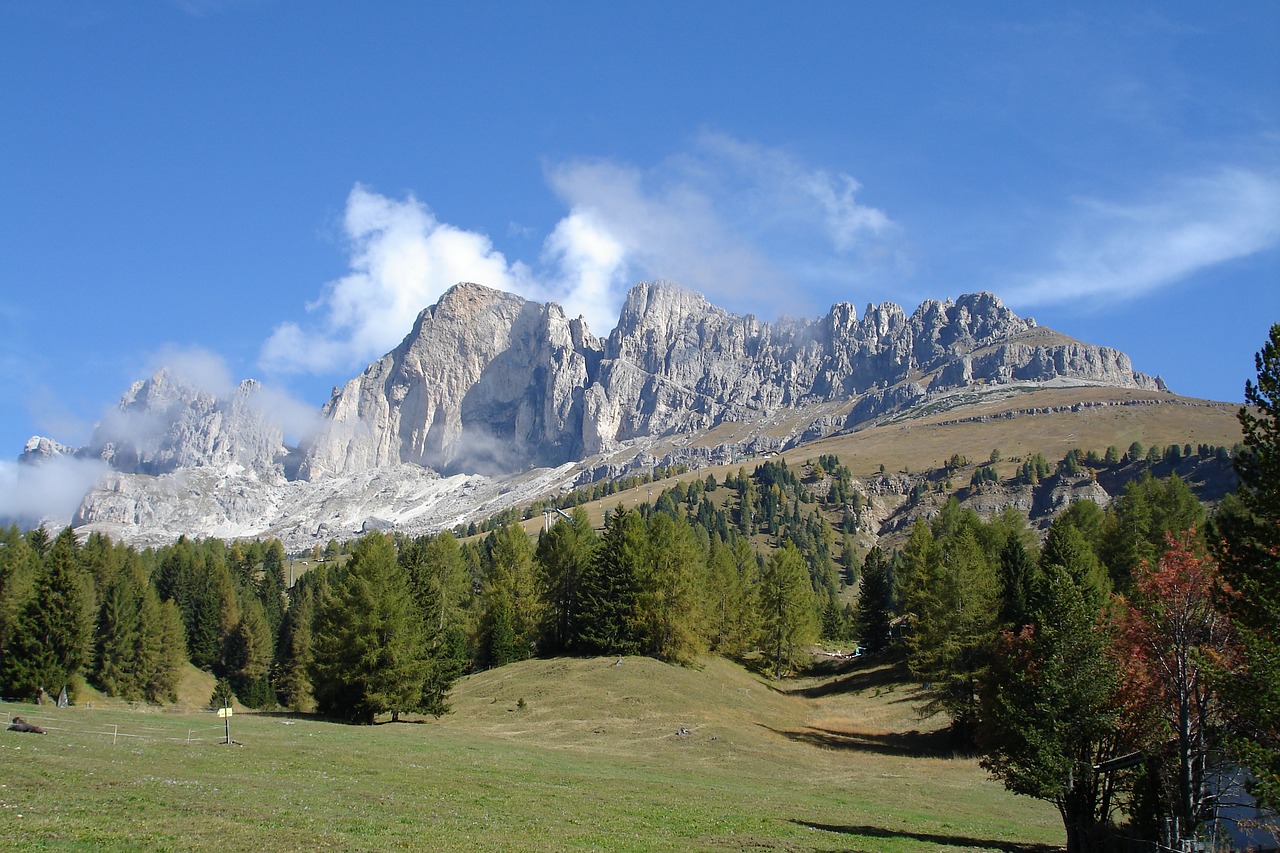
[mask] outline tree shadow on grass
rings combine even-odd
[[[943,846],[997,850],[1003,853],[1060,853],[1064,848],[1057,846],[1041,844],[1023,844],[991,839],[981,839],[964,836],[902,830],[893,830],[881,827],[862,825],[846,826],[825,824],[808,821],[792,819],[793,824],[823,831],[865,838],[911,840]]]
[[[763,726],[768,730],[794,741],[825,749],[869,752],[892,756],[919,757],[950,757],[956,753],[956,744],[950,729],[943,729],[928,732],[912,731],[875,734],[854,732],[844,732],[831,729],[810,727],[800,730],[784,730]]]
[[[914,689],[906,683],[908,677],[900,666],[873,665],[869,667],[849,668],[835,675],[831,680],[812,686],[789,691],[791,695],[813,699],[869,690],[891,692],[899,688]]]

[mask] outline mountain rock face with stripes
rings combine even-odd
[[[749,422],[789,407],[844,400],[863,401],[842,427],[850,427],[944,391],[975,385],[1061,381],[1156,389],[1163,383],[1135,371],[1124,352],[1071,340],[1018,317],[990,293],[967,294],[952,302],[927,301],[910,315],[894,304],[869,305],[861,320],[850,303],[836,304],[823,319],[767,322],[718,309],[698,294],[666,282],[637,284],[629,293],[615,330],[604,340],[592,336],[581,319],[568,320],[558,305],[534,303],[474,284],[458,284],[421,315],[402,344],[335,392],[323,410],[330,426],[306,450],[300,476],[310,479],[406,462],[445,471],[515,471],[522,467],[564,464],[644,438],[709,430],[724,422]]]
[[[682,445],[690,463],[730,460],[743,452],[781,449],[802,441],[856,428],[962,391],[1062,384],[1165,390],[1161,380],[1136,372],[1123,352],[1074,340],[1019,317],[989,293],[968,294],[951,301],[926,301],[908,316],[897,304],[868,305],[860,318],[851,303],[836,304],[824,318],[770,321],[724,311],[679,285],[658,281],[631,288],[613,332],[601,340],[554,303],[539,303],[475,284],[459,283],[419,315],[402,343],[338,389],[303,430],[294,411],[289,432],[304,436],[293,446],[286,442],[285,418],[270,391],[252,380],[213,391],[166,369],[131,387],[84,448],[68,448],[48,439],[32,438],[20,461],[43,466],[66,456],[111,466],[83,499],[72,523],[135,542],[162,542],[182,534],[224,536],[279,535],[292,545],[388,525],[419,532],[474,519],[569,485],[654,463],[659,443]]]

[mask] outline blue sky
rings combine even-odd
[[[126,388],[161,362],[177,360],[215,385],[254,376],[312,407],[405,335],[415,314],[460,278],[559,301],[604,336],[630,283],[662,276],[685,284],[732,311],[817,316],[835,302],[903,304],[991,289],[1019,312],[1083,340],[1118,347],[1181,394],[1236,401],[1280,308],[1280,4],[766,3],[365,3],[192,0],[0,2],[0,379],[8,390],[0,415],[0,458],[14,458],[33,433],[77,444]]]

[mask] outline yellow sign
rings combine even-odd
[[[217,715],[220,718],[230,717],[233,716],[233,709],[230,707],[225,707],[218,710]]]

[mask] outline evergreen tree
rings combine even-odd
[[[1068,515],[1062,514],[1054,520],[1041,552],[1039,564],[1042,573],[1047,576],[1052,566],[1065,569],[1086,598],[1088,606],[1100,611],[1111,593],[1111,583],[1109,577],[1090,544]]]
[[[789,542],[772,553],[760,578],[758,604],[760,609],[761,645],[767,659],[772,663],[775,679],[781,679],[783,673],[802,665],[809,657],[809,644],[816,640],[818,628],[812,589],[807,570],[799,551]]]
[[[858,601],[856,628],[861,645],[869,652],[883,651],[889,645],[893,595],[892,582],[887,559],[879,546],[875,546],[868,553],[863,562]]]
[[[1020,536],[1015,534],[1008,536],[1000,554],[999,562],[1001,591],[1000,622],[1016,629],[1028,623],[1030,616],[1030,609],[1040,585],[1040,575],[1038,567],[1027,550]]]
[[[580,607],[578,586],[581,576],[593,560],[596,538],[585,512],[580,508],[575,508],[571,521],[562,519],[540,536],[535,553],[538,587],[543,606],[543,621],[541,650],[548,655],[571,651],[577,632],[577,623]]]
[[[328,569],[306,574],[291,590],[291,602],[282,625],[278,661],[277,691],[281,704],[295,711],[310,711],[314,706],[314,696],[309,672],[313,661],[313,625],[316,615],[318,594],[317,589],[318,580]]]
[[[80,568],[77,541],[70,528],[65,528],[48,548],[35,583],[34,595],[24,606],[16,622],[10,647],[7,651],[0,680],[7,695],[35,697],[42,688],[53,695],[66,686],[73,694],[83,670],[90,660],[93,623],[94,599],[91,580]]]
[[[31,546],[15,525],[7,528],[0,528],[0,677],[3,677],[4,663],[12,653],[11,646],[18,619],[23,609],[34,594],[36,580],[40,572],[40,556]]]
[[[606,520],[605,531],[593,560],[584,568],[579,587],[580,612],[574,646],[578,653],[600,655],[629,655],[639,653],[641,645],[641,629],[638,601],[641,589],[641,578],[649,561],[649,543],[645,523],[638,512],[619,506]]]
[[[275,702],[269,678],[273,659],[273,637],[261,602],[250,597],[242,608],[240,621],[228,634],[223,644],[221,669],[239,700],[250,708],[268,707]]]
[[[408,574],[398,562],[393,542],[383,534],[372,532],[359,540],[341,577],[326,589],[320,601],[313,636],[313,659],[310,673],[319,712],[354,722],[373,723],[377,714],[414,709],[420,704],[428,667],[422,619],[411,592]]]
[[[148,677],[144,661],[139,661],[139,653],[143,648],[142,638],[144,631],[140,611],[140,596],[127,575],[119,573],[109,583],[105,590],[95,637],[96,650],[93,680],[108,695],[134,700],[144,699]]]
[[[1113,774],[1100,772],[1098,765],[1115,754],[1120,717],[1118,699],[1120,681],[1108,636],[1101,627],[1097,608],[1088,602],[1093,590],[1081,587],[1076,578],[1055,563],[1047,573],[1040,602],[1029,623],[1015,632],[1006,631],[996,644],[991,669],[983,680],[977,738],[983,751],[982,765],[1013,792],[1053,802],[1058,808],[1067,832],[1067,853],[1101,850],[1102,836],[1116,803]]]
[[[1127,484],[1123,493],[1111,505],[1101,532],[1099,552],[1117,589],[1125,593],[1131,588],[1133,576],[1142,563],[1154,565],[1165,551],[1167,534],[1190,530],[1205,530],[1205,510],[1183,479],[1175,475],[1162,479],[1155,479],[1148,470],[1140,479]]]
[[[1257,778],[1256,794],[1262,802],[1280,811],[1280,324],[1274,324],[1261,351],[1255,355],[1258,382],[1246,382],[1245,402],[1238,414],[1244,436],[1243,447],[1234,455],[1239,488],[1221,507],[1212,528],[1224,579],[1241,594],[1233,615],[1243,648],[1244,669],[1224,684],[1235,722],[1232,745]]]

